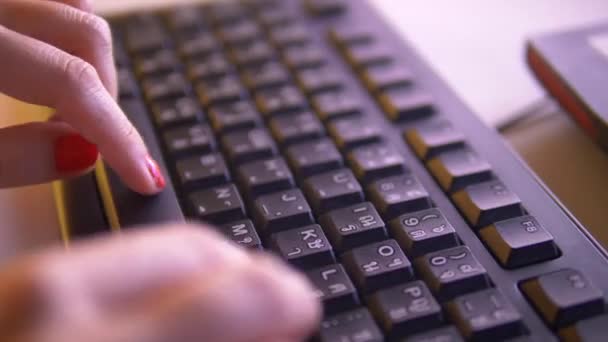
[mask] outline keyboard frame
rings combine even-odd
[[[495,285],[521,314],[533,340],[558,340],[538,315],[517,286],[521,281],[546,273],[568,267],[582,271],[604,294],[604,298],[608,301],[608,253],[560,202],[504,141],[499,133],[485,125],[431,68],[404,37],[391,29],[389,24],[365,0],[348,1],[348,12],[339,17],[316,19],[303,15],[306,24],[310,29],[314,40],[328,51],[329,66],[343,70],[349,89],[360,96],[364,111],[376,118],[386,133],[386,140],[402,152],[412,173],[416,175],[447,219],[454,227],[463,243],[468,246],[487,271]],[[439,113],[465,135],[468,144],[491,165],[496,176],[521,199],[523,206],[551,233],[562,252],[562,256],[556,259],[512,270],[502,268],[461,215],[424,166],[402,138],[403,124],[397,125],[387,120],[380,108],[327,39],[327,27],[354,22],[375,32],[387,46],[394,50],[396,59],[415,74],[415,82],[432,95]],[[133,193],[122,184],[114,172],[100,161],[95,173],[54,184],[63,233],[66,241],[110,229],[117,230],[122,227],[184,221],[173,184],[168,183],[164,192],[154,197],[146,197]],[[160,144],[151,120],[142,102],[132,101],[123,108],[148,145],[151,155],[158,161],[163,172],[169,174],[162,156]],[[286,0],[287,6],[299,6],[299,0]]]

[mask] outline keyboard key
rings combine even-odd
[[[202,11],[195,6],[182,5],[171,10],[167,14],[167,20],[169,28],[173,31],[181,32],[188,31],[195,31],[199,30],[203,28],[205,22]]]
[[[501,182],[497,180],[487,182],[468,186],[452,195],[452,199],[456,205],[464,215],[471,226],[478,228],[500,221],[520,216],[524,214],[520,199],[513,193]]]
[[[225,76],[219,78],[211,79],[199,82],[196,86],[196,92],[201,102],[206,107],[213,105],[237,101],[243,98],[245,91],[238,78],[231,76]]]
[[[188,154],[197,153],[201,154],[210,152],[215,149],[216,143],[211,130],[209,126],[202,124],[195,124],[197,125],[179,127],[168,130],[163,134],[165,145],[170,155],[175,156],[187,155]]]
[[[446,151],[464,147],[464,135],[453,127],[448,121],[434,121],[427,123],[418,125],[405,131],[404,136],[407,142],[421,160],[425,160]]]
[[[415,260],[415,265],[418,273],[437,297],[441,300],[446,300],[465,293],[490,287],[490,280],[485,269],[472,254],[469,248],[465,246],[459,246],[425,255]]]
[[[402,215],[394,219],[389,223],[389,227],[391,234],[399,243],[408,256],[416,257],[440,250],[458,246],[460,244],[457,233],[453,227],[439,210],[434,208],[424,210]]]
[[[250,14],[245,6],[243,6],[237,2],[217,2],[209,5],[206,9],[210,15],[216,25],[229,25],[234,24],[248,17]]]
[[[139,18],[134,16],[129,19],[131,19],[125,30],[125,45],[131,54],[142,54],[165,48],[170,47],[171,43],[169,36],[156,17],[149,15],[140,15]]]
[[[403,157],[395,148],[383,143],[367,145],[353,149],[347,154],[347,159],[354,173],[360,181],[366,183],[371,181],[377,179],[393,175],[400,174],[406,171],[405,162]]]
[[[407,88],[399,88],[394,90],[384,91],[379,95],[378,100],[384,112],[391,121],[396,122],[402,122],[411,121],[428,117],[434,113],[433,99],[427,93],[420,91]]]
[[[603,313],[605,309],[605,305],[602,291],[591,283],[581,272],[571,269],[564,269],[559,271],[542,275],[524,282],[520,284],[521,289],[532,304],[550,326],[555,327],[563,327],[581,320]]]
[[[314,224],[313,216],[310,208],[304,196],[299,189],[292,189],[258,197],[255,201],[253,207],[253,214],[256,225],[263,233],[272,233],[288,229]]]
[[[119,96],[121,99],[126,98],[131,98],[135,97],[139,95],[139,87],[136,82],[134,77],[129,69],[125,67],[120,67],[122,68],[117,68],[117,80],[118,84]]]
[[[174,51],[164,49],[155,51],[144,56],[141,56],[134,59],[134,69],[137,75],[140,77],[170,72],[180,68],[180,62]]]
[[[383,335],[366,308],[360,308],[330,316],[322,320],[320,327],[318,342],[333,342],[338,341],[351,342],[381,342],[385,341]]]
[[[200,105],[197,101],[190,97],[182,97],[177,99],[153,103],[151,106],[154,121],[157,127],[162,128],[179,125],[197,123],[203,116]]]
[[[360,291],[368,294],[383,288],[398,284],[413,279],[413,271],[411,263],[403,253],[395,240],[386,240],[356,248],[343,254],[342,259],[345,267]]]
[[[240,185],[249,196],[257,196],[268,193],[288,189],[294,187],[295,183],[294,179],[285,161],[280,156],[275,158],[251,162],[240,166],[237,172]]]
[[[268,62],[266,63],[247,68],[243,71],[242,76],[244,83],[250,90],[254,91],[286,85],[289,81],[290,77],[288,71],[280,64],[276,62]]]
[[[300,91],[296,88],[292,86],[284,86],[276,89],[263,91],[257,94],[255,98],[259,111],[266,117],[270,117],[275,115],[289,113],[305,109],[306,105],[306,100]]]
[[[225,25],[220,27],[218,31],[218,35],[222,41],[230,45],[237,45],[242,44],[249,43],[261,37],[262,33],[259,27],[255,21],[251,20],[244,20],[232,25]]]
[[[237,244],[250,249],[262,250],[262,243],[255,229],[253,224],[250,220],[246,219],[247,220],[242,220],[223,225],[219,227],[220,231],[227,237],[232,241]]]
[[[285,64],[292,70],[296,70],[312,68],[318,68],[324,65],[327,61],[324,52],[320,48],[313,46],[306,45],[304,46],[295,46],[287,48],[283,52],[283,59]]]
[[[274,137],[280,145],[289,145],[291,144],[323,137],[325,133],[324,127],[314,114],[307,112],[296,113],[298,114],[279,116],[271,119],[269,126]]]
[[[287,26],[291,24],[296,21],[296,14],[291,11],[287,10],[279,5],[284,2],[280,0],[274,4],[259,10],[258,14],[258,18],[262,25],[269,29],[275,29],[281,27]]]
[[[299,86],[307,95],[311,96],[319,93],[339,90],[339,89],[343,87],[343,79],[341,74],[336,69],[327,67],[320,67],[322,68],[307,69],[301,70],[295,75]]]
[[[218,133],[225,133],[243,129],[251,129],[261,125],[262,121],[260,116],[254,106],[249,101],[239,101],[220,105],[211,106],[208,112],[209,119],[214,130]]]
[[[348,2],[344,0],[307,0],[303,3],[305,7],[311,15],[318,17],[322,17],[333,16],[343,13],[348,7]]]
[[[275,52],[271,46],[266,42],[262,40],[257,40],[246,44],[242,44],[232,48],[230,51],[230,55],[233,62],[234,63],[242,67],[251,66],[272,60],[275,56]]]
[[[176,170],[179,182],[183,189],[191,189],[195,187],[207,187],[220,185],[229,181],[230,180],[229,171],[221,154],[217,153],[207,154],[176,161]]]
[[[502,340],[522,335],[526,333],[521,316],[503,295],[497,289],[488,289],[458,297],[447,304],[447,313],[451,320],[458,328],[464,337],[470,340],[477,341]]]
[[[375,34],[368,29],[357,25],[353,25],[349,23],[333,28],[329,30],[329,39],[341,49],[353,46],[370,46],[376,39]]]
[[[330,314],[347,310],[353,309],[361,304],[356,290],[346,272],[341,264],[334,264],[314,269],[305,273],[316,289],[316,294],[323,304],[325,314]]]
[[[427,332],[416,334],[408,337],[402,342],[464,342],[464,340],[459,333],[457,329],[453,326],[447,326],[441,328],[432,330]]]
[[[564,329],[560,330],[559,335],[563,342],[578,342],[582,341],[589,342],[603,342],[608,334],[608,315],[603,315],[592,318],[582,320]]]
[[[221,49],[221,45],[215,38],[211,32],[204,31],[200,31],[182,38],[178,43],[177,49],[180,55],[191,60],[203,57],[207,57],[213,53]]]
[[[232,184],[228,184],[192,193],[188,196],[190,207],[194,216],[200,220],[216,224],[229,222],[246,218],[245,208],[236,186]]]
[[[277,154],[277,148],[274,142],[265,129],[256,128],[246,131],[237,131],[230,133],[224,135],[221,140],[223,148],[230,161],[233,163],[243,163],[266,158],[270,158]]]
[[[393,60],[393,52],[391,49],[381,45],[373,44],[352,45],[346,48],[344,52],[344,57],[349,64],[356,69],[360,70],[376,66],[381,66],[390,64]]]
[[[384,223],[371,203],[365,202],[360,204],[328,212],[319,218],[319,222],[324,229],[333,245],[338,251],[342,251],[363,245],[371,242],[385,240],[387,235]]]
[[[370,199],[377,207],[383,217],[390,219],[399,215],[432,207],[432,202],[429,194],[417,178],[409,173],[404,175],[394,176],[378,180],[370,184],[367,189]]]
[[[188,62],[186,71],[188,76],[191,80],[204,80],[227,76],[232,71],[232,67],[222,54],[218,53],[214,53],[201,59],[194,59]]]
[[[368,120],[356,117],[357,118],[342,118],[331,121],[328,126],[328,131],[338,147],[343,150],[346,150],[363,145],[378,142],[381,140],[382,132],[379,126]]]
[[[285,260],[291,264],[303,269],[308,269],[330,264],[335,262],[334,254],[331,246],[324,234],[320,226],[316,224],[279,232],[271,235],[270,244],[271,249],[280,255]]]
[[[525,216],[497,222],[487,227],[483,228],[479,231],[480,237],[486,245],[492,252],[504,268],[513,268],[525,266],[535,263],[556,258],[560,256],[560,251],[555,243],[552,235],[532,216],[527,215]]]
[[[361,104],[357,97],[345,91],[334,91],[332,92],[327,92],[318,94],[312,97],[312,105],[320,119],[326,121],[350,115],[361,114]]]
[[[389,65],[378,66],[365,69],[361,72],[361,77],[362,81],[369,91],[374,94],[392,88],[405,87],[411,85],[413,81],[413,74],[407,69],[389,64]]]
[[[298,23],[294,22],[279,28],[275,28],[270,31],[270,38],[273,43],[278,47],[282,49],[294,46],[301,46],[309,43],[310,39],[310,33],[308,29],[304,26]]]
[[[142,81],[142,87],[144,95],[148,101],[157,101],[171,98],[187,96],[190,91],[190,85],[182,74],[177,72],[174,72],[163,76],[148,77]]]
[[[381,322],[382,327],[388,337],[393,339],[439,327],[443,322],[443,317],[440,306],[431,294],[426,285],[421,281],[414,281],[405,284],[392,287],[377,292],[368,299],[369,307],[378,322]]]
[[[309,177],[303,182],[303,188],[315,212],[319,214],[330,210],[362,202],[364,197],[362,189],[352,173],[349,169],[340,169]]]
[[[467,148],[462,148],[442,153],[431,159],[427,163],[427,167],[441,186],[447,192],[451,192],[459,190],[469,185],[490,180],[492,176],[491,166],[474,152]]]
[[[299,178],[304,178],[312,175],[329,171],[333,169],[337,169],[343,167],[343,160],[341,155],[331,140],[324,138],[309,142],[301,143],[288,147],[286,151],[287,158],[291,167]]]

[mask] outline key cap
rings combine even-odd
[[[210,4],[206,9],[210,15],[215,25],[229,25],[234,24],[246,18],[250,15],[246,7],[236,2],[217,2],[219,3]]]
[[[284,86],[276,89],[263,91],[257,94],[255,98],[258,108],[263,115],[268,118],[275,115],[289,113],[305,109],[306,104],[306,100],[300,91],[296,88],[292,86]]]
[[[471,150],[466,148],[443,152],[430,160],[425,164],[429,170],[441,186],[447,192],[451,192],[459,190],[469,185],[490,180],[492,176],[491,166],[484,160]]]
[[[190,207],[194,216],[200,220],[216,224],[229,222],[246,218],[245,208],[237,188],[233,183],[191,193],[188,197]]]
[[[179,69],[181,64],[174,51],[164,49],[155,51],[144,56],[139,56],[134,59],[134,70],[139,77],[156,75],[173,71]]]
[[[360,45],[361,46],[368,46],[372,44],[376,39],[374,33],[367,28],[361,27],[361,26],[345,24],[338,27],[335,27],[329,30],[329,39],[338,47],[343,50],[348,47]]]
[[[182,156],[194,153],[208,153],[215,149],[216,143],[210,128],[209,126],[202,124],[197,124],[190,126],[181,126],[165,131],[163,137],[165,145],[169,153],[173,156]]]
[[[290,170],[282,157],[276,157],[274,158],[251,162],[240,166],[237,171],[239,183],[248,195],[255,197],[267,193],[274,192],[291,188],[295,186],[295,182]]]
[[[359,306],[360,302],[355,288],[343,267],[341,264],[334,264],[307,271],[306,275],[315,288],[317,297],[322,301],[325,315],[352,309]]]
[[[337,91],[343,87],[343,79],[341,74],[335,69],[327,67],[320,67],[322,68],[306,69],[299,71],[296,75],[296,79],[299,86],[306,94],[310,96],[324,92]]]
[[[287,229],[309,225],[314,223],[312,212],[302,192],[298,189],[290,189],[271,194],[260,196],[254,202],[253,209],[254,221],[261,232],[268,233],[272,233]]]
[[[374,321],[369,312],[366,308],[360,308],[327,317],[320,324],[319,342],[349,341],[366,342],[383,342],[384,338],[380,330]]]
[[[401,250],[396,241],[391,239],[359,247],[347,252],[342,255],[343,264],[359,290],[365,293],[370,294],[380,289],[413,279],[413,271],[411,263]]]
[[[356,205],[331,211],[321,216],[318,220],[327,234],[332,244],[337,251],[342,251],[363,245],[371,242],[385,240],[387,235],[384,223],[371,203],[366,202]]]
[[[331,121],[328,125],[328,131],[338,147],[343,150],[347,150],[356,147],[381,141],[382,133],[380,127],[368,120],[357,117],[351,118],[342,118]]]
[[[215,38],[211,32],[205,31],[199,31],[194,34],[190,34],[179,41],[177,47],[179,54],[183,57],[190,59],[190,60],[204,58],[209,56],[213,53],[221,50],[221,45]]]
[[[391,121],[396,122],[406,122],[429,117],[434,113],[433,98],[423,91],[400,87],[402,88],[381,92],[378,96],[378,100],[384,112]]]
[[[199,82],[196,86],[196,92],[201,102],[206,108],[212,105],[233,102],[240,100],[244,97],[245,90],[238,79],[233,76],[226,76],[218,78]]]
[[[443,317],[440,306],[431,294],[426,285],[421,281],[414,281],[408,283],[381,290],[370,296],[368,301],[371,312],[380,323],[386,335],[393,339],[439,327],[443,322]]]
[[[233,62],[234,63],[241,67],[251,66],[272,60],[275,56],[275,52],[269,44],[262,40],[258,40],[245,44],[244,44],[233,47],[230,51],[230,55]]]
[[[346,60],[354,69],[361,70],[377,66],[389,65],[393,60],[393,51],[389,48],[385,46],[377,44],[362,44],[360,45],[353,45],[349,46],[344,49],[344,56]]]
[[[271,249],[277,253],[285,260],[291,264],[303,269],[309,269],[329,264],[334,263],[335,259],[332,248],[324,234],[320,226],[315,224],[303,227],[291,229],[273,234],[271,235],[270,244]]]
[[[229,171],[221,154],[216,153],[191,157],[184,159],[178,160],[176,164],[176,170],[179,182],[183,189],[191,189],[195,187],[201,188],[204,187],[217,186],[230,180]]]
[[[452,199],[471,225],[474,227],[482,227],[492,223],[520,216],[524,214],[520,199],[505,186],[501,181],[495,180],[469,186],[457,192],[452,195]]]
[[[220,231],[233,242],[238,244],[249,249],[262,250],[262,244],[260,239],[255,229],[253,224],[250,220],[246,219],[247,220],[242,220],[223,225],[219,227]]]
[[[262,33],[259,27],[255,21],[251,20],[244,20],[232,25],[225,25],[220,27],[218,31],[218,35],[222,41],[230,45],[237,45],[242,44],[249,43],[261,37]]]
[[[424,255],[416,259],[415,264],[417,272],[437,297],[443,301],[468,292],[479,290],[490,287],[490,280],[485,269],[472,254],[469,248],[465,246],[459,246]]]
[[[406,338],[403,342],[464,342],[464,340],[459,333],[457,329],[453,326],[447,326],[441,328],[432,330],[427,332],[413,335]]]
[[[344,12],[345,12],[348,7],[348,2],[343,0],[307,0],[303,3],[305,7],[310,14],[316,17],[322,17],[335,16]]]
[[[131,98],[135,97],[139,95],[139,87],[136,82],[134,77],[129,69],[125,67],[117,68],[117,79],[119,91],[119,95],[121,99],[127,98]]]
[[[196,58],[188,62],[186,71],[189,78],[194,81],[211,79],[228,76],[232,69],[230,64],[221,53],[214,53],[202,58]]]
[[[351,115],[356,115],[361,113],[361,104],[357,97],[345,91],[335,91],[333,92],[327,92],[318,94],[312,97],[312,105],[320,119],[324,121],[328,121],[333,119]]]
[[[341,155],[331,140],[324,138],[308,142],[295,144],[287,148],[286,154],[289,164],[299,178],[304,178],[312,175],[329,171],[333,169],[337,169],[343,167],[343,161]]]
[[[131,23],[132,24],[125,29],[125,45],[131,54],[142,54],[154,51],[159,49],[171,47],[170,39],[167,33],[159,23],[147,23],[142,25]],[[134,21],[134,16],[130,17],[130,21]]]
[[[169,28],[173,31],[182,32],[197,31],[201,29],[205,26],[205,20],[203,16],[202,12],[199,7],[185,5],[181,5],[167,12],[167,21]]]
[[[579,271],[572,269],[565,269],[558,271],[542,275],[538,277],[528,280],[520,284],[521,289],[535,308],[549,325],[553,327],[563,327],[581,320],[603,313],[605,309],[605,305],[602,291],[596,287]]]
[[[280,116],[271,119],[269,126],[274,137],[278,142],[279,144],[283,146],[323,137],[325,132],[324,126],[321,123],[311,112],[302,112],[297,114]]]
[[[403,156],[395,149],[387,144],[380,143],[367,145],[353,149],[347,154],[347,159],[355,175],[361,182],[366,183],[380,178],[403,173],[407,170]]]
[[[500,262],[503,267],[510,268],[516,268],[559,257],[560,251],[555,243],[552,235],[532,216],[524,216],[497,222],[487,227],[483,228],[479,231],[480,237],[486,245]]]
[[[453,227],[444,216],[439,209],[432,208],[424,210],[402,215],[389,222],[389,230],[391,234],[399,243],[408,256],[417,257],[432,252],[457,246],[460,244],[457,233]]]
[[[599,316],[579,321],[576,323],[559,331],[559,335],[563,342],[578,342],[582,341],[589,342],[603,342],[608,334],[608,314]]]
[[[446,311],[451,320],[457,327],[466,339],[473,341],[505,340],[505,339],[522,335],[526,333],[521,316],[517,311],[501,293],[495,289],[488,289],[458,297],[446,305]]]
[[[197,101],[190,97],[182,97],[177,99],[153,103],[151,106],[154,121],[157,127],[162,128],[179,125],[192,124],[200,121],[203,116],[200,105]]]
[[[221,140],[224,151],[232,163],[243,163],[253,161],[259,159],[270,158],[277,154],[277,148],[274,142],[265,129],[260,128],[257,128],[246,131],[237,131],[230,133],[224,135]]]
[[[270,38],[274,45],[282,49],[294,46],[300,46],[305,45],[310,42],[310,34],[306,26],[294,22],[287,25],[283,26],[279,28],[272,29],[270,32]]]
[[[349,169],[340,169],[309,177],[303,182],[303,188],[315,212],[319,214],[330,210],[362,202],[364,198],[362,189],[352,173]]]
[[[411,71],[405,68],[389,64],[389,65],[378,66],[364,69],[361,73],[361,79],[364,84],[371,93],[375,94],[388,89],[409,86],[413,83],[413,76]]]
[[[322,49],[313,45],[311,46],[305,45],[303,46],[293,46],[288,48],[283,51],[283,62],[293,71],[311,68],[319,68],[326,64],[326,57]]]
[[[291,11],[287,10],[279,5],[283,2],[280,1],[276,4],[258,11],[258,19],[266,29],[275,29],[281,27],[287,26],[291,24],[297,20],[296,15]]]
[[[273,61],[247,68],[243,71],[242,76],[244,83],[250,90],[255,91],[286,85],[289,81],[290,77],[286,69],[279,63]]]
[[[225,133],[240,130],[252,129],[262,124],[261,118],[254,106],[249,102],[244,100],[235,102],[213,106],[209,107],[208,115],[212,126],[216,133]]]
[[[371,183],[368,187],[369,198],[379,210],[383,217],[390,219],[399,215],[432,207],[432,202],[429,194],[417,178],[410,174],[405,174],[381,179]]]
[[[447,151],[464,147],[464,135],[453,127],[448,121],[433,121],[407,129],[404,134],[404,138],[420,159],[425,160]]]
[[[187,96],[190,91],[190,85],[181,73],[178,72],[174,72],[163,76],[158,76],[145,78],[142,82],[143,93],[148,101],[157,101],[171,98]]]

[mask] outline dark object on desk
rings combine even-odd
[[[220,3],[111,18],[121,77],[120,105],[141,132],[155,158],[173,179],[162,194],[148,199],[128,191],[113,172],[103,165],[89,183],[107,222],[88,215],[86,197],[72,198],[80,193],[65,191],[65,215],[71,219],[74,234],[85,224],[123,229],[134,225],[191,219],[213,223],[229,238],[247,248],[271,250],[308,274],[325,306],[325,316],[316,338],[321,341],[440,340],[444,341],[522,339],[553,341],[562,328],[577,336],[608,334],[607,327],[591,321],[601,313],[608,289],[608,262],[602,248],[573,220],[503,142],[498,133],[482,124],[401,38],[363,1],[313,0],[250,0],[239,3]],[[593,298],[574,301],[580,293],[580,278]],[[546,285],[557,273],[567,276],[554,284],[563,292]],[[557,306],[560,313],[557,326],[547,314]],[[594,309],[579,314],[579,302]],[[548,305],[538,298],[550,298],[558,304]],[[68,180],[66,190],[78,186]]]
[[[608,84],[608,22],[579,29],[547,34],[532,38],[527,44],[527,60],[530,67],[538,79],[545,88],[576,121],[593,140],[599,144],[608,152],[608,98],[606,91]]]

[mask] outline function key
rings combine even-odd
[[[189,97],[182,97],[177,99],[165,101],[157,102],[151,105],[153,117],[157,127],[163,128],[180,124],[190,124],[199,121],[203,116],[200,104],[195,100]]]
[[[460,246],[428,254],[418,258],[415,262],[416,268],[422,278],[429,286],[435,295],[441,300],[449,299],[465,293],[490,287],[491,283],[488,275],[485,269],[472,254],[469,248],[465,246]]]
[[[359,298],[356,290],[346,272],[341,264],[333,264],[305,272],[307,277],[312,283],[316,289],[316,293],[318,297],[322,302],[324,307],[324,313],[330,314],[356,308],[360,303]]]
[[[297,23],[293,23],[277,28],[271,29],[270,34],[270,38],[273,43],[278,47],[282,49],[294,46],[300,46],[305,45],[310,42],[310,38],[311,39],[309,30],[303,25]]]
[[[178,52],[184,57],[189,58],[198,58],[205,57],[214,52],[217,52],[221,47],[211,32],[205,31],[197,32],[181,39],[177,45]]]
[[[512,192],[500,181],[495,180],[487,182],[468,186],[464,189],[457,192],[452,195],[452,199],[456,205],[464,215],[471,226],[478,228],[500,221],[524,215],[522,204],[518,196]]]
[[[319,93],[339,90],[343,85],[343,79],[341,73],[336,69],[325,67],[315,68],[301,70],[297,74],[297,81],[299,86],[307,95],[311,96]]]
[[[345,266],[358,288],[365,293],[371,293],[383,288],[389,287],[413,279],[413,271],[411,263],[403,253],[395,240],[387,240],[356,248],[343,254],[342,259]]]
[[[469,185],[490,180],[492,177],[491,165],[467,147],[458,149],[446,151],[434,157],[427,162],[427,166],[430,171],[444,190],[448,192],[459,190]]]
[[[134,61],[134,70],[139,77],[148,76],[158,74],[167,73],[180,68],[180,62],[176,54],[171,50],[161,49],[163,50],[158,50],[143,56],[136,57]]]
[[[372,242],[386,239],[387,235],[384,223],[371,203],[365,202],[360,204],[344,208],[331,211],[321,216],[319,220],[336,250],[342,251],[363,245]]]
[[[272,119],[269,124],[272,133],[276,140],[282,145],[286,145],[322,137],[325,132],[324,127],[314,114],[307,112],[302,112],[296,114],[279,116]]]
[[[443,317],[441,307],[434,298],[425,284],[421,281],[414,281],[405,284],[378,291],[369,298],[369,307],[377,321],[381,322],[383,329],[390,338],[394,339],[408,335],[440,327],[443,322]]]
[[[316,174],[343,167],[343,160],[341,155],[331,140],[324,138],[308,142],[296,144],[287,148],[286,155],[291,167],[299,178],[307,177]]]
[[[332,16],[343,13],[348,7],[348,2],[344,0],[305,0],[304,5],[308,12],[314,16],[322,17],[327,16]]]
[[[174,156],[181,155],[186,155],[192,153],[208,153],[215,149],[216,143],[212,132],[208,125],[197,124],[196,125],[179,127],[165,131],[163,135],[165,145],[170,155]]]
[[[378,100],[384,112],[391,121],[398,122],[403,122],[417,120],[431,116],[434,112],[433,99],[427,93],[407,87],[402,87],[381,92],[378,98]]]
[[[330,92],[326,92],[318,94],[312,97],[312,105],[321,120],[326,121],[345,116],[350,115],[360,114],[361,110],[361,104],[357,97],[352,95],[350,92],[342,91],[334,91]]]
[[[274,59],[275,53],[272,47],[266,42],[262,40],[256,40],[251,42],[233,47],[229,52],[234,63],[242,67],[254,65],[266,62]]]
[[[262,33],[259,27],[255,21],[251,20],[243,20],[239,22],[232,25],[227,25],[223,26],[218,30],[218,34],[221,40],[229,45],[237,45],[242,44],[249,43],[261,37]]]
[[[318,342],[352,341],[363,342],[380,342],[384,341],[384,337],[369,312],[366,308],[360,308],[349,311],[328,317],[321,322]]]
[[[211,105],[237,101],[244,97],[245,90],[242,86],[238,78],[231,76],[225,76],[219,78],[201,81],[197,84],[196,89],[197,94],[201,102],[207,107]]]
[[[176,170],[178,178],[182,188],[192,189],[194,187],[203,187],[216,186],[229,181],[230,179],[228,169],[221,154],[215,153],[178,160],[176,164]]]
[[[344,54],[347,61],[353,68],[360,70],[377,66],[385,66],[389,64],[393,61],[393,52],[391,49],[381,45],[375,44],[366,44],[364,45],[353,45],[345,48]]]
[[[299,189],[293,189],[262,196],[256,199],[253,205],[253,214],[256,224],[261,231],[265,233],[272,233],[292,228],[313,224],[314,220],[311,210],[303,195]]]
[[[142,87],[144,94],[149,101],[157,101],[170,98],[187,96],[190,91],[190,84],[182,74],[178,72],[174,72],[161,76],[147,77],[142,82]]]
[[[512,337],[516,337],[525,334],[526,330],[522,321],[522,317],[503,295],[496,289],[485,290],[461,296],[456,298],[447,304],[447,313],[465,338],[475,341],[504,340]]]
[[[279,232],[271,235],[270,242],[270,248],[280,255],[286,261],[302,269],[308,269],[330,264],[335,262],[334,254],[331,246],[324,234],[320,226],[316,224]]]
[[[253,223],[247,219],[234,222],[220,226],[219,229],[222,233],[232,241],[237,244],[250,249],[262,250],[262,243],[255,229]]]
[[[362,182],[369,182],[376,179],[406,172],[405,161],[402,155],[394,148],[386,144],[379,143],[367,145],[353,149],[347,154],[347,159],[351,167],[358,179]]]
[[[380,127],[373,122],[364,118],[356,117],[350,117],[348,118],[342,118],[331,121],[328,126],[328,131],[338,147],[343,150],[347,150],[356,147],[381,141],[382,133]]]
[[[365,69],[362,71],[361,76],[363,82],[369,91],[375,94],[388,89],[393,88],[409,86],[413,81],[413,75],[408,69],[392,65],[386,65],[384,66],[378,66]]]
[[[560,330],[559,335],[563,342],[578,342],[582,341],[589,342],[603,342],[608,334],[608,315],[603,315],[592,318],[582,320],[564,329]]]
[[[305,109],[307,102],[305,98],[299,90],[292,86],[288,85],[277,88],[261,91],[256,96],[256,103],[261,113],[266,117],[270,117],[276,115],[288,113]]]
[[[265,129],[257,128],[246,131],[237,131],[224,135],[221,140],[223,149],[232,163],[242,163],[272,157],[277,154],[277,148],[274,142]]]
[[[400,245],[409,256],[416,257],[432,252],[457,246],[460,244],[457,233],[453,227],[439,210],[434,208],[424,210],[402,215],[396,218],[389,223],[389,228],[392,236],[398,241]]]
[[[403,340],[403,342],[464,342],[464,340],[458,331],[454,326],[446,326],[444,327],[417,334],[410,336]]]
[[[246,68],[242,74],[242,78],[246,86],[253,91],[257,91],[262,89],[276,87],[285,85],[289,82],[290,76],[287,70],[278,62],[271,61],[255,66]]]
[[[327,62],[326,57],[322,49],[317,46],[310,44],[312,45],[298,46],[293,46],[288,48],[283,51],[283,59],[286,65],[293,70],[296,70],[321,67]]]
[[[216,78],[226,76],[232,71],[232,67],[223,54],[219,53],[213,53],[204,57],[191,59],[187,64],[186,70],[188,77],[192,80],[203,80]]]
[[[228,184],[213,188],[192,193],[188,197],[190,207],[195,217],[203,221],[217,224],[246,218],[245,207],[239,194],[238,190],[234,184]]]
[[[219,133],[225,133],[241,129],[253,128],[261,124],[261,118],[254,106],[248,101],[243,100],[226,104],[211,106],[208,112],[209,119],[215,131]]]
[[[528,280],[520,284],[522,290],[532,304],[550,326],[555,327],[562,327],[593,316],[601,314],[605,311],[605,305],[602,291],[591,283],[581,272],[571,269],[564,269]]]
[[[394,176],[382,179],[374,182],[369,185],[368,189],[369,198],[376,206],[383,216],[389,219],[401,214],[408,212],[416,211],[432,207],[432,202],[429,194],[417,178],[409,173],[404,175]]]
[[[453,125],[446,121],[434,121],[421,124],[406,130],[404,134],[405,139],[420,159],[425,160],[446,151],[464,147],[464,135],[459,131],[453,127]]]
[[[480,230],[480,237],[499,261],[503,267],[509,268],[513,268],[525,266],[535,263],[556,258],[560,255],[560,251],[554,241],[553,236],[533,217],[528,215],[503,221],[497,222]]]
[[[256,161],[242,165],[238,168],[237,174],[240,184],[247,194],[254,197],[259,195],[291,188],[295,185],[293,177],[287,165],[281,157],[269,159]]]
[[[189,5],[183,5],[169,11],[166,17],[169,28],[175,32],[187,32],[196,31],[204,28],[205,21],[200,7]]]
[[[362,202],[364,198],[362,189],[353,174],[349,169],[340,169],[309,177],[303,182],[303,188],[316,213],[322,213],[334,209]]]

